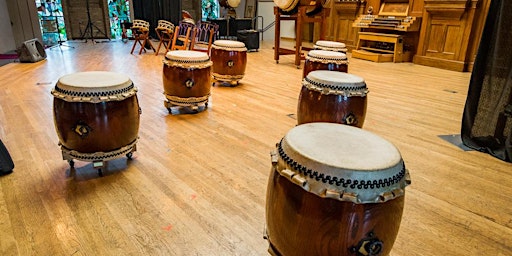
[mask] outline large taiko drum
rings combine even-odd
[[[140,110],[136,94],[137,89],[127,75],[103,71],[91,71],[71,74],[61,77],[51,92],[54,97],[53,106],[54,122],[64,159],[70,161],[74,159],[93,162],[98,161],[105,161],[120,157],[125,154],[130,157],[135,148],[138,137],[138,133],[140,118]]]
[[[266,206],[266,237],[270,244],[269,251],[274,255],[298,256],[333,255],[388,255],[397,236],[403,211],[405,188],[410,182],[408,172],[397,148],[389,142],[374,134],[356,127],[331,123],[311,123],[293,127],[276,146],[276,151],[272,152],[272,167],[267,189]]]
[[[170,113],[172,106],[180,106],[191,107],[196,111],[200,105],[207,107],[211,89],[211,69],[212,63],[208,55],[204,52],[184,50],[179,51],[171,51],[167,53],[163,62],[163,80],[164,94],[166,98],[164,104]]]
[[[240,0],[221,0],[220,2],[219,0],[219,5],[225,8],[235,8],[239,6],[240,2]]]
[[[239,81],[244,77],[247,63],[247,49],[244,43],[242,42],[230,40],[217,40],[212,44],[211,51],[211,59],[213,63],[212,74],[213,72],[213,79],[216,81],[228,82],[233,84],[234,83],[238,84]]]
[[[327,70],[343,72],[348,72],[348,60],[346,54],[339,52],[320,50],[312,50],[307,53],[305,60],[303,71],[303,79],[312,71],[319,70]]]
[[[344,43],[333,41],[321,40],[317,40],[319,41],[316,41],[313,47],[314,49],[321,50],[331,51],[340,52],[346,53],[347,51],[346,45]]]
[[[306,9],[306,14],[309,15],[313,15],[321,11],[323,7],[327,7],[330,1],[331,0],[274,0],[275,5],[280,9],[286,14],[292,14],[297,13],[300,6],[304,6]]]
[[[367,104],[367,100],[366,96],[368,92],[366,84],[363,78],[355,75],[336,71],[317,70],[309,73],[302,81],[302,88],[299,96],[297,112],[297,118],[298,124],[317,122],[323,122],[338,123],[360,127],[362,127],[365,119]]]

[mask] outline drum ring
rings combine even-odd
[[[327,184],[336,184],[337,187],[342,186],[345,188],[349,187],[352,189],[358,188],[359,189],[371,189],[390,186],[401,181],[406,175],[405,163],[402,161],[402,167],[399,173],[388,178],[376,180],[355,180],[349,179],[339,178],[335,176],[326,175],[323,173],[319,173],[308,168],[300,164],[289,157],[284,151],[282,144],[283,138],[278,145],[278,151],[279,155],[285,162],[285,163],[305,176],[315,180]]]
[[[367,88],[365,83],[363,86],[351,87],[349,87],[329,85],[313,81],[307,77],[306,76],[305,81],[313,85],[320,87],[327,88],[333,90],[353,91],[357,91],[362,89],[366,89]]]
[[[111,91],[95,92],[81,92],[65,90],[57,86],[55,87],[55,91],[59,92],[59,93],[75,97],[101,97],[115,95],[126,93],[134,89],[134,84],[132,83],[131,85],[125,88]]]

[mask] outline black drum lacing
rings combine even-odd
[[[314,85],[322,88],[326,88],[337,91],[359,91],[362,89],[366,89],[366,84],[365,84],[361,86],[353,87],[349,87],[332,85],[328,85],[323,83],[318,83],[320,82],[313,81],[307,77],[305,79],[306,83],[307,82]]]
[[[122,94],[130,91],[134,89],[134,84],[132,83],[131,85],[125,88],[110,91],[90,92],[83,92],[66,90],[61,88],[57,86],[55,87],[55,91],[59,92],[59,93],[75,97],[103,97]]]
[[[342,186],[347,189],[350,185],[351,190],[356,188],[358,189],[366,189],[383,188],[400,182],[404,178],[406,174],[405,163],[402,162],[402,167],[401,171],[397,174],[391,177],[383,179],[373,180],[357,180],[335,177],[314,171],[306,167],[301,165],[289,157],[284,151],[282,147],[282,139],[278,145],[278,152],[281,158],[292,168],[305,176],[309,176],[309,178],[314,179],[323,183],[331,185]]]

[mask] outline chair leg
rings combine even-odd
[[[166,46],[165,50],[166,50],[164,54],[168,54],[167,53],[169,50],[171,46],[171,42],[170,41],[166,41],[168,42],[163,44]]]
[[[163,43],[165,48],[165,45],[164,41],[160,40],[160,41],[157,48],[155,55],[158,55],[159,53],[160,48]]]
[[[139,56],[141,54],[143,50],[146,52],[145,47],[147,39],[146,37],[143,41],[143,43],[141,43],[141,48],[139,52]]]
[[[136,37],[135,40],[131,50],[130,54],[133,54],[133,52],[137,44],[138,40]]]

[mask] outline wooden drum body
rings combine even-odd
[[[140,118],[140,109],[136,95],[137,89],[126,75],[111,72],[94,71],[75,73],[61,77],[52,91],[54,98],[53,106],[54,122],[64,159],[71,161],[75,159],[94,162],[110,160],[135,151],[135,145],[137,141]]]
[[[346,54],[347,50],[346,46],[344,43],[333,41],[321,40],[317,40],[319,41],[316,41],[313,48],[317,50],[324,50],[329,51],[342,52]]]
[[[314,122],[325,122],[338,123],[361,127],[363,126],[366,113],[367,103],[366,95],[368,91],[366,84],[362,78],[354,75],[341,72],[333,71],[317,70],[309,73],[303,80],[298,102],[297,117],[298,124]]]
[[[211,49],[211,59],[213,63],[213,80],[232,83],[236,83],[244,77],[247,63],[247,49],[243,42],[228,40],[215,40]]]
[[[272,168],[268,184],[266,204],[266,239],[270,242],[269,250],[270,254],[292,256],[297,255],[388,255],[398,234],[404,205],[405,188],[410,182],[407,171],[399,152],[392,144],[373,134],[355,127],[330,123],[311,123],[293,127],[277,145],[276,151],[272,153]]]
[[[303,79],[312,71],[317,70],[326,70],[344,72],[348,72],[348,62],[346,54],[339,52],[320,50],[312,50],[308,52],[306,57],[303,72]]]
[[[171,51],[166,54],[163,67],[163,84],[166,100],[164,104],[169,111],[172,106],[188,106],[196,109],[200,105],[207,107],[211,89],[211,69],[212,63],[206,53],[197,51],[182,50],[178,51]]]

